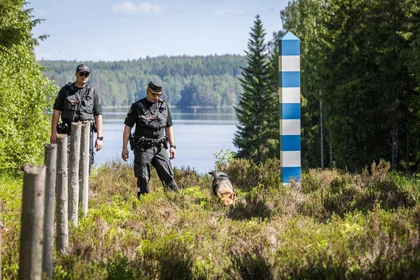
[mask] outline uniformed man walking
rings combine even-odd
[[[129,139],[132,150],[134,148],[134,172],[137,179],[137,194],[139,198],[141,194],[149,193],[149,185],[151,165],[155,167],[161,181],[172,191],[177,191],[178,187],[174,179],[174,174],[171,166],[170,159],[174,159],[176,155],[176,147],[174,141],[173,123],[168,104],[159,98],[162,94],[162,87],[150,82],[146,90],[148,96],[132,104],[124,123],[125,125],[123,136],[122,158],[125,162],[129,156],[128,146]],[[131,136],[131,129],[135,124],[135,133]],[[168,143],[170,158],[168,155]]]
[[[87,65],[81,64],[77,66],[75,75],[76,79],[74,83],[70,83],[61,88],[55,100],[51,128],[50,143],[56,143],[57,133],[66,133],[70,135],[71,122],[90,121],[95,124],[97,136],[95,143],[96,152],[102,149],[102,143],[103,139],[102,130],[102,109],[99,96],[95,90],[87,85],[90,73],[90,69]],[[93,142],[93,130],[91,134],[90,155],[90,162],[89,167],[91,167],[94,161]],[[59,126],[58,124],[60,116],[61,115],[62,122]],[[59,130],[57,132],[57,125]]]

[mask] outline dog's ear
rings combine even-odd
[[[209,172],[208,173],[208,174],[213,176],[214,177],[216,173],[216,171],[211,171]]]
[[[227,171],[229,167],[229,163],[227,162],[222,162],[220,166],[220,170],[221,172],[225,172]]]

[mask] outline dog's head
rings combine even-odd
[[[227,180],[228,176],[226,173],[222,172],[214,171],[209,172],[208,174],[212,175],[214,179],[219,179],[226,178]]]

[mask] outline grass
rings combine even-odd
[[[78,228],[70,227],[69,251],[67,255],[54,254],[54,279],[416,279],[420,278],[420,181],[390,172],[388,163],[381,162],[360,174],[353,175],[335,170],[308,170],[302,174],[302,182],[294,182],[287,186],[281,185],[279,173],[280,167],[277,159],[258,165],[245,160],[237,160],[225,170],[236,187],[238,199],[235,207],[227,207],[210,193],[211,177],[198,174],[192,169],[175,169],[176,180],[180,188],[178,193],[165,191],[154,172],[151,181],[151,194],[136,199],[136,183],[131,166],[113,162],[92,171],[90,182],[89,211],[87,217],[80,217]],[[3,234],[2,265],[4,279],[16,279],[18,270],[19,239],[20,235],[21,180],[7,177],[0,180],[2,220],[10,230]]]

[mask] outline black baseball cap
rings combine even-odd
[[[76,69],[76,72],[89,72],[90,74],[90,70],[88,66],[83,64],[79,64]]]
[[[161,92],[162,90],[162,86],[154,84],[154,83],[150,81],[148,85],[148,89],[149,88],[153,91],[157,92]]]

